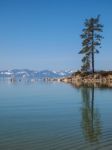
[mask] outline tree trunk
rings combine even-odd
[[[92,31],[92,73],[94,73],[94,31]]]

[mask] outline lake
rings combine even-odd
[[[16,82],[12,83],[7,80],[1,80],[0,83],[0,150],[111,150],[112,148],[112,89],[106,88],[98,88],[90,87],[92,88],[84,87],[76,88],[75,86],[68,84],[52,82],[43,82],[41,81],[33,83],[29,81]]]

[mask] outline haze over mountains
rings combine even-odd
[[[8,77],[12,77],[27,78],[54,78],[63,77],[71,75],[74,71],[72,70],[56,71],[52,71],[48,70],[37,71],[26,69],[14,69],[12,70],[4,70],[0,71],[0,77],[5,77],[3,78]]]

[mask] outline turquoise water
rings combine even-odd
[[[11,83],[7,81],[0,81],[0,150],[111,150],[112,148],[112,90],[110,89],[87,88],[85,87],[76,88],[72,85],[60,83],[53,83],[37,82],[33,83],[29,82],[20,82]]]

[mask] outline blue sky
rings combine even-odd
[[[96,55],[96,61],[95,65],[96,69],[106,69],[112,70],[112,0],[0,0],[0,70],[6,69],[21,68],[25,68],[38,70],[47,69],[53,70],[73,69],[75,70],[80,69],[81,63],[81,57],[78,53],[81,47],[81,42],[80,35],[83,28],[83,23],[86,18],[91,17],[96,17],[99,13],[101,16],[101,22],[104,26],[104,31],[103,33],[104,39],[102,42],[102,47],[100,50],[100,54]]]

